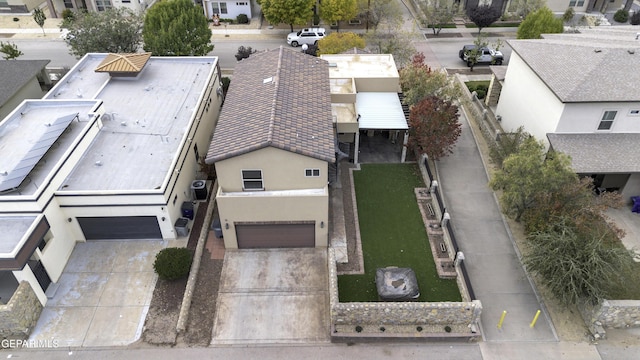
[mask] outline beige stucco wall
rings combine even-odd
[[[636,173],[630,175],[630,176],[621,192],[621,196],[625,201],[629,201],[631,196],[637,196],[640,192],[640,174]]]
[[[219,191],[216,198],[222,226],[225,245],[226,248],[237,248],[237,239],[235,229],[235,222],[288,222],[315,221],[315,231],[316,247],[326,247],[328,242],[328,194],[328,189],[326,185],[320,194],[289,194],[278,192],[261,194],[257,196],[237,196],[225,194]],[[325,223],[324,227],[319,226],[321,222]],[[226,229],[226,224],[229,224],[229,229]]]
[[[511,56],[499,102],[495,114],[502,117],[501,125],[505,132],[515,131],[518,127],[523,126],[525,130],[539,140],[541,140],[548,145],[546,133],[555,132],[561,117],[565,105],[554,95],[540,79],[523,61],[514,51]]]
[[[357,92],[400,92],[399,78],[394,77],[372,78],[355,78],[356,88]]]
[[[328,181],[327,162],[306,156],[271,147],[267,147],[259,150],[221,161],[215,163],[219,184],[223,192],[236,192],[243,191],[242,184],[242,170],[262,170],[264,187],[266,191],[282,190],[313,189],[324,188]],[[320,177],[305,177],[305,169],[320,169]]]
[[[7,101],[4,105],[0,106],[0,120],[4,119],[10,113],[20,104],[26,99],[40,99],[45,94],[40,87],[39,83],[36,77],[35,77],[20,89],[10,98]]]

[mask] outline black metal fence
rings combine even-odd
[[[459,259],[458,263],[462,276],[464,282],[466,286],[471,300],[475,300],[476,298],[463,259]],[[454,233],[452,223],[450,218],[447,222],[446,227],[451,243],[456,254],[456,258],[457,260],[457,255],[460,250]],[[443,215],[445,211],[444,203],[442,198],[440,185],[435,190],[435,195],[438,207]],[[429,165],[428,161],[425,157],[424,163],[426,170],[430,180],[434,180],[433,173]]]

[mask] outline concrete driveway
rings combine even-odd
[[[227,250],[221,275],[216,314],[212,337],[212,344],[269,344],[329,342],[328,282],[327,253],[326,249],[269,249],[267,250]]]
[[[157,277],[153,270],[153,262],[158,251],[167,245],[165,241],[131,240],[129,241],[94,241],[76,244],[72,254],[58,283],[59,287],[54,297],[49,299],[31,335],[30,340],[43,341],[57,341],[59,347],[77,347],[120,346],[132,343],[139,339],[152,296]]]

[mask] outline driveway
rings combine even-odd
[[[129,241],[94,241],[77,244],[58,282],[59,286],[53,298],[49,299],[31,335],[30,340],[42,341],[47,340],[51,341],[56,340],[60,347],[122,346],[132,343],[139,339],[152,296],[157,277],[153,270],[153,262],[158,251],[167,245],[165,241],[131,240]]]
[[[266,250],[227,250],[221,275],[216,314],[212,337],[212,344],[272,344],[329,342],[328,282],[327,253],[326,249],[268,249]]]

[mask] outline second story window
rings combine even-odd
[[[305,169],[305,176],[308,177],[319,177],[320,175],[320,170],[318,169]]]
[[[262,175],[262,170],[242,170],[242,174],[243,190],[264,190],[263,180]]]
[[[617,111],[605,111],[597,129],[600,130],[610,130],[612,127],[615,118],[617,114]]]

